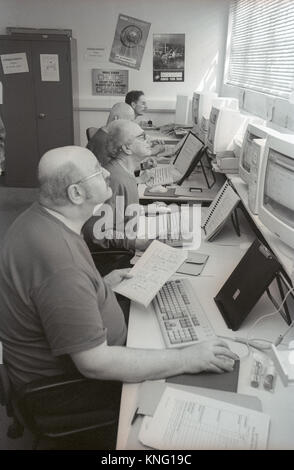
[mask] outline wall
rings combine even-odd
[[[140,71],[129,70],[129,89],[143,89],[148,99],[149,111],[147,117],[159,124],[173,121],[176,94],[191,94],[197,88],[211,90],[220,88],[222,77],[222,67],[224,56],[228,7],[229,0],[76,0],[0,0],[0,33],[5,34],[7,26],[41,27],[73,29],[73,36],[77,39],[79,75],[79,106],[81,142],[85,143],[85,127],[104,125],[108,112],[98,110],[110,108],[113,103],[122,100],[117,97],[104,98],[91,96],[91,69],[100,67],[111,68],[121,68],[108,60],[119,12],[151,22],[151,26]],[[185,83],[152,83],[152,41],[153,33],[186,33]],[[106,60],[102,62],[89,62],[85,60],[86,47],[106,47]]]

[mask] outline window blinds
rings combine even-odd
[[[288,97],[294,88],[294,0],[232,0],[230,9],[231,35],[228,69],[226,83],[280,96]]]

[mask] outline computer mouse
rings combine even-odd
[[[165,187],[160,185],[156,186],[154,186],[148,190],[150,191],[148,192],[161,192],[163,193],[168,191],[169,190]]]

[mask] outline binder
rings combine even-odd
[[[209,210],[206,218],[201,228],[204,230],[206,240],[212,240],[219,232],[240,201],[239,197],[230,184],[228,180],[227,180],[222,187],[209,207]]]

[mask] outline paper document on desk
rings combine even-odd
[[[176,271],[185,260],[187,256],[187,251],[183,250],[178,250],[156,240],[154,240],[130,272],[134,277],[124,280],[113,289],[116,292],[147,307],[164,284]]]
[[[166,387],[153,417],[144,417],[138,440],[150,447],[162,450],[170,449],[177,450],[207,449],[234,450],[261,450],[266,449],[269,430],[270,417],[266,414],[217,400],[187,392],[177,390],[170,387]]]

